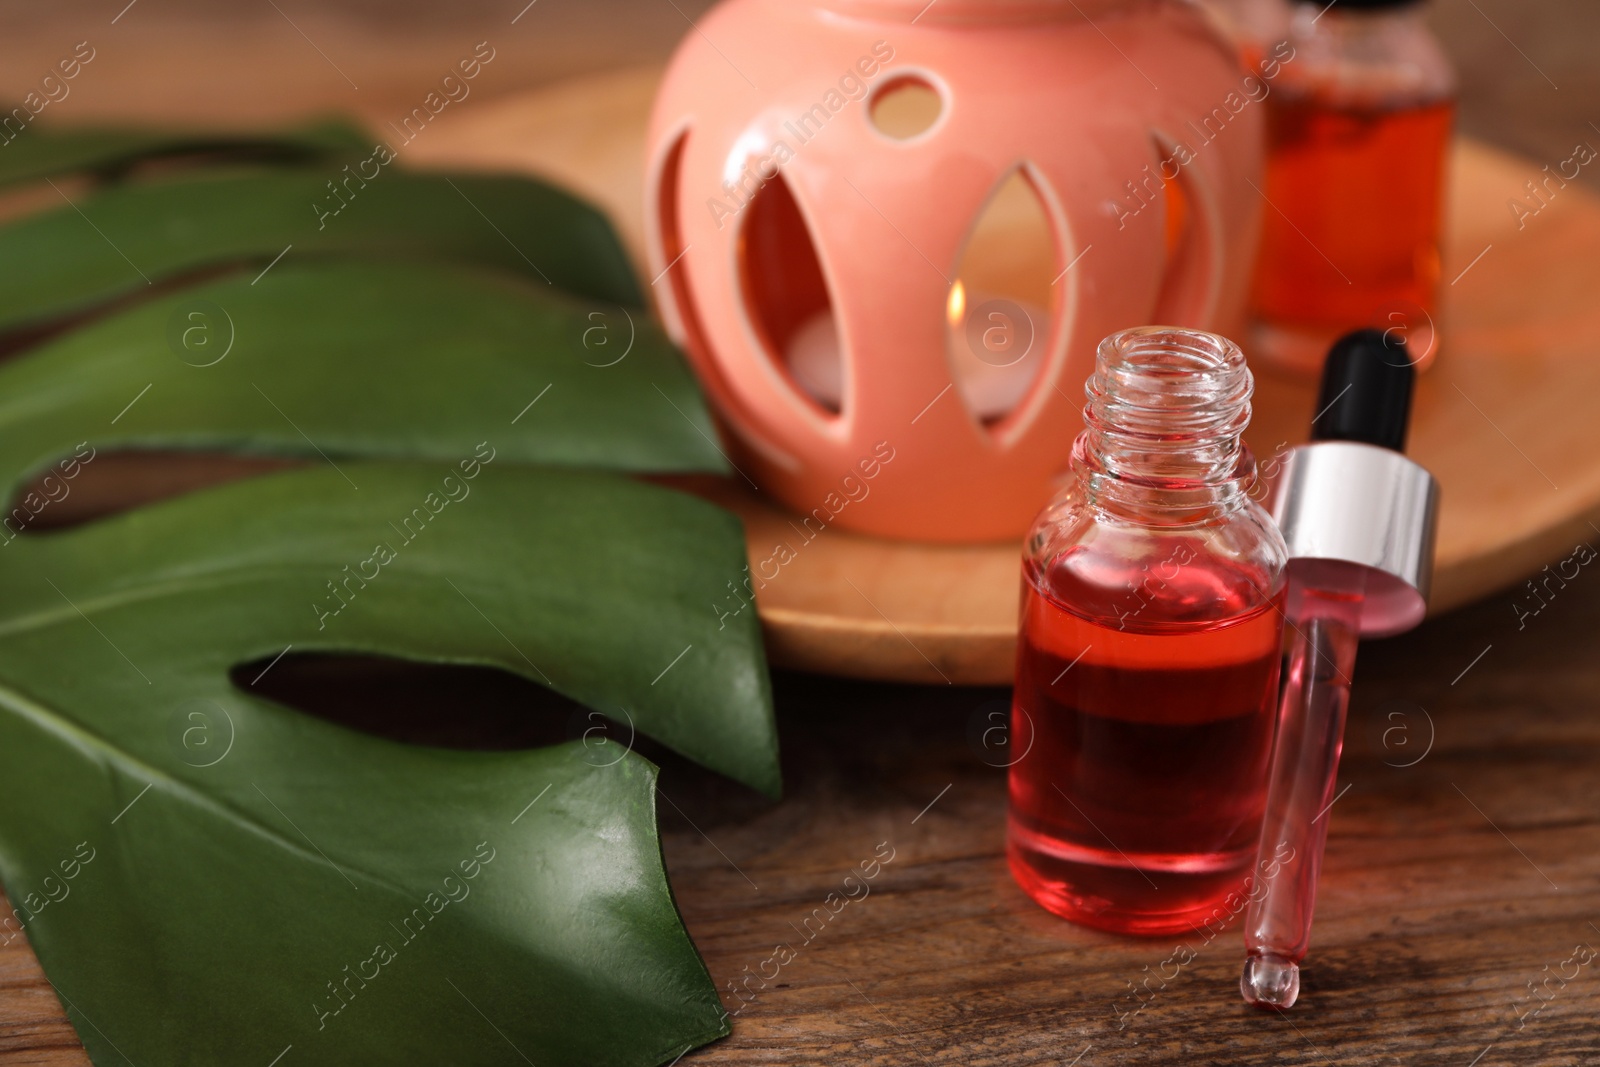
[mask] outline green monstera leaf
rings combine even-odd
[[[638,305],[641,295],[626,256],[605,218],[589,205],[549,185],[522,178],[409,173],[383,168],[372,181],[353,180],[330,163],[327,168],[215,174],[204,170],[156,182],[117,184],[0,228],[0,329],[66,316],[145,290],[160,282],[240,263],[268,264],[278,256],[361,255],[472,262],[536,278],[548,287],[611,304]],[[329,187],[348,180],[352,184],[343,199]]]
[[[0,153],[0,185],[47,178],[59,174],[83,171],[104,178],[118,178],[135,166],[152,161],[189,160],[210,163],[306,164],[320,160],[357,158],[369,154],[373,146],[369,137],[344,122],[330,121],[287,132],[256,135],[198,131],[125,129],[121,128],[46,130],[30,127],[6,140]],[[0,105],[0,117],[12,110]]]
[[[654,767],[616,744],[488,753],[436,749],[372,737],[283,706],[256,685],[285,657],[333,653],[502,669],[582,703],[708,767],[776,797],[780,786],[769,682],[754,614],[723,616],[710,607],[745,564],[738,520],[711,505],[625,474],[726,470],[705,405],[676,352],[638,310],[639,289],[614,234],[594,209],[538,181],[380,171],[330,211],[327,185],[363,156],[346,133],[333,128],[276,138],[64,135],[0,166],[0,183],[82,170],[115,179],[45,214],[0,225],[0,330],[33,347],[0,365],[0,481],[10,500],[0,520],[0,877],[29,938],[96,1064],[659,1064],[727,1032],[727,1017],[671,902],[655,828]],[[63,532],[38,532],[108,453],[178,450],[302,459],[304,468],[200,491]],[[216,157],[228,170],[142,168],[146,158]]]
[[[313,458],[348,456],[455,459],[487,437],[512,461],[640,471],[719,472],[726,470],[703,399],[681,358],[644,314],[615,306],[582,304],[535,280],[477,268],[432,264],[326,260],[280,264],[257,280],[240,275],[165,295],[52,340],[0,369],[0,477],[31,473],[88,439],[97,448],[223,450]]]
[[[252,695],[252,681],[230,682],[231,667],[299,651],[344,651],[501,667],[575,696],[712,764],[745,768],[745,777],[772,788],[777,774],[756,625],[720,625],[704,607],[743,552],[734,518],[686,495],[619,478],[509,466],[490,446],[456,465],[349,464],[358,492],[333,470],[302,470],[224,487],[61,533],[10,543],[0,573],[0,861],[18,915],[97,1063],[266,1063],[292,1045],[294,1062],[332,1064],[652,1064],[725,1032],[725,1015],[671,904],[654,829],[653,768],[635,754],[601,759],[580,743],[510,754],[433,750],[360,735]],[[435,497],[449,501],[423,527],[391,526]]]

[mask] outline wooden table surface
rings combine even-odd
[[[1006,690],[876,685],[779,674],[777,689],[787,797],[777,806],[660,749],[664,850],[678,905],[735,1019],[732,1037],[684,1058],[683,1064],[893,1065],[1323,1064],[1559,1065],[1600,1062],[1600,962],[1562,967],[1580,944],[1600,949],[1600,670],[1600,575],[1585,570],[1520,629],[1512,595],[1499,596],[1362,651],[1331,829],[1313,948],[1299,1005],[1284,1016],[1247,1009],[1236,990],[1242,947],[1237,921],[1218,937],[1120,938],[1071,926],[1041,911],[1011,883],[1002,855],[1005,750],[982,745],[989,712],[1006,707]],[[89,1062],[22,939],[0,949],[0,1064],[81,1065]],[[894,851],[866,897],[851,903],[807,939],[802,924],[882,842]],[[725,990],[757,973],[780,943],[800,950],[771,982],[750,981],[744,1000]],[[1197,954],[1186,967],[1169,963],[1182,943]],[[1153,973],[1154,995],[1129,991]]]
[[[742,981],[783,942],[802,946],[797,957],[747,1003],[725,992],[734,1036],[684,1058],[684,1064],[867,1064],[1082,1065],[1195,1063],[1553,1065],[1600,1062],[1600,962],[1572,970],[1575,948],[1600,944],[1600,612],[1600,579],[1586,569],[1520,627],[1514,590],[1363,650],[1340,780],[1350,786],[1334,807],[1314,945],[1300,1004],[1288,1015],[1254,1013],[1238,999],[1239,924],[1216,938],[1122,939],[1073,927],[1038,910],[1012,883],[1003,864],[1004,752],[983,749],[982,732],[1005,691],[884,686],[780,674],[776,683],[787,798],[777,806],[660,751],[664,852],[682,915],[720,988]],[[704,3],[592,0],[580,5],[503,3],[277,5],[286,17],[238,4],[36,4],[10,13],[0,92],[14,96],[85,36],[101,55],[59,109],[61,121],[162,116],[263,122],[337,105],[376,119],[405,110],[462,48],[489,36],[507,59],[481,85],[485,97],[589,69],[662,58]],[[1464,71],[1464,129],[1546,161],[1562,160],[1578,140],[1600,144],[1592,46],[1600,8],[1584,0],[1445,0],[1436,19]],[[21,938],[0,947],[0,1065],[81,1065],[89,1062],[31,952]],[[806,942],[797,928],[882,841],[895,853],[872,887]],[[1198,955],[1181,969],[1168,962],[1184,942]]]

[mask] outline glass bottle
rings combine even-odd
[[[1408,352],[1420,367],[1431,361],[1437,346],[1436,314],[1446,160],[1454,120],[1456,85],[1453,69],[1426,20],[1428,4],[1420,0],[1297,0],[1291,11],[1287,42],[1291,50],[1267,99],[1268,147],[1262,239],[1253,288],[1257,352],[1269,362],[1314,375],[1333,341],[1350,330],[1366,326],[1404,331]]]
[[[1259,76],[1267,68],[1266,61],[1275,46],[1286,38],[1289,16],[1289,0],[1202,0],[1203,6],[1212,16],[1225,36],[1237,48],[1241,64],[1248,73]]]
[[[1240,435],[1249,419],[1253,380],[1238,346],[1222,337],[1191,329],[1145,327],[1116,333],[1101,342],[1072,463],[1073,481],[1041,512],[1025,544],[1020,632],[1012,714],[1013,763],[1009,780],[1008,859],[1016,881],[1042,906],[1068,919],[1121,932],[1153,934],[1183,930],[1229,916],[1231,895],[1242,910],[1263,813],[1280,662],[1285,545],[1269,515],[1249,497],[1256,465]]]

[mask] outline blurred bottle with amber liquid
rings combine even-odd
[[[1257,18],[1240,43],[1243,51],[1266,46],[1259,34],[1283,29],[1290,50],[1267,100],[1268,138],[1262,237],[1253,288],[1254,340],[1250,354],[1265,364],[1314,375],[1334,339],[1357,327],[1374,327],[1403,334],[1410,357],[1422,368],[1435,357],[1446,163],[1454,119],[1456,86],[1454,71],[1426,21],[1425,0],[1298,0],[1287,5],[1283,22]]]

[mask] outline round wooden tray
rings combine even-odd
[[[1441,356],[1419,385],[1409,451],[1441,481],[1443,496],[1433,611],[1444,611],[1516,582],[1595,535],[1600,503],[1600,199],[1576,184],[1560,189],[1536,215],[1518,220],[1507,201],[1525,197],[1524,182],[1541,176],[1541,166],[1466,140],[1454,148],[1445,261]],[[743,516],[752,560],[766,559],[778,543],[790,543],[797,555],[761,592],[758,605],[774,663],[823,672],[886,680],[963,684],[1005,684],[1011,677],[1020,571],[1016,544],[938,546],[880,540],[831,529],[807,544],[795,533],[788,514],[768,501],[721,482],[697,487]],[[659,69],[623,71],[483,104],[408,149],[412,162],[429,165],[536,173],[564,184],[602,205],[616,222],[637,263],[642,264],[642,142]],[[1313,385],[1258,372],[1255,415],[1248,437],[1260,460],[1304,439],[1314,403]]]

